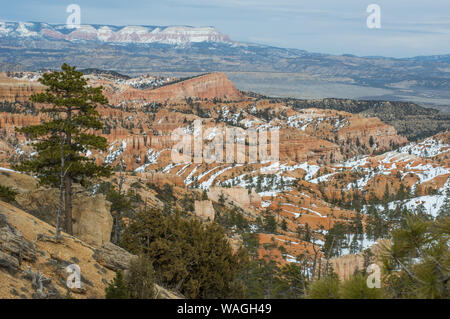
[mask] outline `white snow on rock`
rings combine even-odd
[[[114,145],[113,145],[109,148],[109,152],[106,158],[105,159],[105,163],[110,164],[112,163],[126,150],[127,144],[125,140],[122,140],[121,144],[119,148],[113,151],[114,147]]]
[[[313,164],[309,164],[306,162],[301,164],[293,165],[290,166],[286,164],[280,164],[280,162],[275,162],[268,166],[267,166],[260,168],[260,173],[264,173],[277,174],[289,171],[293,171],[299,169],[303,169],[306,173],[305,180],[310,180],[317,172],[320,168],[319,166]]]
[[[413,167],[410,162],[406,167],[408,171],[413,173],[419,177],[420,181],[420,183],[423,183],[431,180],[439,176],[443,175],[450,174],[450,169],[439,166],[436,166],[436,167],[431,164],[427,164],[425,165],[421,164],[414,166]]]
[[[316,184],[319,184],[317,183],[328,181],[329,178],[334,175],[338,173],[336,172],[332,172],[334,173],[331,173],[324,175],[321,176],[311,180],[309,182]]]
[[[199,167],[202,165],[198,164],[194,167],[194,168],[188,175],[185,179],[184,182],[185,185],[188,186],[194,182],[194,175]]]
[[[218,176],[219,176],[228,170],[234,168],[231,166],[229,166],[212,175],[207,181],[201,183],[200,188],[206,190],[207,190],[211,187]],[[234,166],[237,167],[242,166],[241,164],[238,164]]]
[[[135,168],[135,172],[145,172],[146,168],[150,165],[153,164],[157,164],[158,159],[161,154],[163,150],[161,151],[157,151],[151,148],[147,151],[146,156],[146,163],[136,169]]]
[[[427,158],[433,157],[446,152],[450,150],[450,145],[442,142],[441,140],[437,141],[432,137],[430,137],[421,142],[415,143],[410,144],[400,148],[398,152],[404,153],[411,154],[422,157]]]

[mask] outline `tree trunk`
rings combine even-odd
[[[61,237],[61,217],[63,208],[63,204],[64,182],[64,178],[65,160],[63,146],[63,139],[61,135],[60,140],[61,163],[60,176],[59,198],[59,203],[58,207],[56,225],[56,240],[59,240]]]
[[[65,176],[65,221],[66,231],[69,235],[73,235],[73,231],[72,224],[73,223],[72,216],[72,179],[69,174]],[[66,134],[67,142],[70,150],[71,148],[71,134],[70,130],[66,130]],[[69,105],[67,112],[67,119],[66,117],[67,124],[71,122],[72,109]]]
[[[121,212],[122,211],[118,210],[115,215],[114,235],[113,239],[113,243],[117,245],[119,241],[120,224],[121,216]],[[120,197],[122,190],[123,181],[124,179],[122,173],[124,164],[122,158],[121,159],[121,169],[119,179],[118,193],[120,199]]]
[[[71,235],[73,235],[72,222],[72,181],[70,177],[69,176],[65,176],[65,224],[66,232]]]

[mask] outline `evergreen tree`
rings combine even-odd
[[[123,278],[123,276],[120,270],[116,273],[116,274],[115,278],[113,280],[105,290],[106,294],[106,299],[128,299],[130,298],[130,294]]]
[[[270,233],[276,233],[277,229],[277,224],[274,216],[268,211],[266,211],[264,215],[263,227],[265,232]]]
[[[0,200],[7,202],[13,202],[15,199],[16,194],[17,196],[17,192],[7,186],[0,185]]]
[[[335,274],[331,274],[318,280],[313,281],[308,288],[307,296],[312,299],[339,299],[339,293],[340,283],[338,278]]]
[[[306,223],[305,226],[305,228],[303,240],[307,242],[311,242],[311,234],[310,227],[308,223]]]
[[[438,213],[438,218],[441,218],[450,217],[450,188],[448,188],[445,192],[446,197],[445,198],[443,203]]]
[[[378,299],[383,297],[381,288],[369,288],[367,284],[367,277],[360,273],[357,273],[347,280],[341,283],[339,291],[340,298],[347,299]]]
[[[446,217],[434,220],[429,220],[421,216],[410,214],[405,220],[400,227],[392,232],[392,243],[389,247],[384,247],[383,258],[384,271],[385,275],[384,280],[392,297],[397,298],[450,298],[449,279],[449,271],[450,267],[449,250],[450,217]]]
[[[130,296],[135,299],[151,299],[155,297],[154,272],[152,263],[148,257],[144,256],[139,256],[138,258],[134,259],[130,262],[130,267],[126,276],[125,281],[130,292]]]
[[[135,218],[125,230],[122,236],[122,246],[132,253],[145,255],[153,261],[156,280],[171,289],[179,291],[188,298],[222,298],[231,297],[236,287],[234,279],[242,269],[244,256],[238,252],[234,254],[222,228],[217,223],[203,224],[197,220],[186,219],[176,214],[172,214],[166,217],[159,210],[152,210],[145,212],[138,212]]]
[[[107,182],[102,182],[97,190],[98,193],[103,193],[108,201],[111,202],[111,212],[114,218],[114,224],[113,230],[111,234],[111,240],[114,244],[118,244],[120,237],[120,235],[123,229],[123,224],[121,220],[122,213],[123,214],[132,212],[132,203],[130,197],[126,194],[121,191],[122,185],[120,182],[118,191],[111,183]]]
[[[297,299],[301,297],[305,294],[306,280],[303,275],[301,267],[295,263],[287,263],[281,270],[281,276],[286,283],[288,287],[289,298],[293,299]]]
[[[36,141],[33,145],[38,155],[15,166],[17,170],[34,173],[39,179],[41,184],[47,184],[55,187],[60,184],[61,171],[64,171],[65,231],[72,235],[72,183],[78,182],[85,186],[89,178],[109,175],[111,171],[107,165],[96,165],[95,160],[82,155],[88,150],[99,150],[106,151],[107,143],[105,138],[92,134],[92,131],[101,130],[103,126],[96,108],[97,104],[107,104],[107,100],[102,93],[102,87],[90,87],[82,72],[78,72],[75,68],[63,63],[62,70],[43,74],[39,82],[47,87],[46,92],[31,96],[31,101],[46,104],[40,111],[48,116],[49,120],[41,124],[24,127],[16,130]]]
[[[287,227],[287,223],[285,219],[283,219],[281,225],[281,227],[283,231],[287,231],[288,230]]]

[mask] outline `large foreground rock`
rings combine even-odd
[[[69,289],[72,298],[91,298],[96,299],[105,297],[105,289],[115,276],[113,269],[126,269],[131,259],[135,256],[110,243],[106,243],[102,249],[97,249],[75,237],[63,233],[63,239],[60,243],[54,240],[55,228],[39,219],[7,203],[0,201],[0,245],[0,299],[9,298],[43,298],[42,295],[36,294],[36,288],[30,275],[39,273],[45,278],[44,289],[44,298],[60,298],[64,298],[68,293],[67,280],[69,276],[66,270],[68,266],[79,266],[81,278],[81,288]],[[157,285],[158,298],[178,298],[182,297]]]
[[[95,250],[93,258],[103,266],[116,272],[120,270],[121,271],[125,270],[129,268],[130,262],[133,258],[136,258],[136,256],[128,252],[124,249],[109,242],[104,244],[101,248]]]
[[[113,223],[113,219],[110,212],[111,203],[105,199],[104,195],[100,194],[92,195],[79,186],[74,185],[73,209],[72,213],[73,221],[73,235],[87,243],[96,247],[100,247],[105,243],[110,241]],[[0,171],[0,185],[8,186],[17,191],[16,202],[22,209],[32,214],[42,220],[52,225],[56,225],[56,217],[58,204],[59,192],[56,188],[39,187],[36,179],[28,175],[10,171]]]
[[[74,221],[73,226],[73,232],[75,236],[88,243],[94,246],[100,246],[110,241],[111,233],[113,225],[113,219],[110,212],[111,205],[102,194],[98,194],[90,197],[80,196],[75,197],[73,204],[73,217]]]
[[[128,252],[122,248],[109,242],[104,244],[101,248],[95,250],[93,257],[99,264],[107,268],[116,272],[119,271],[126,272],[130,265],[131,260],[138,257]],[[175,299],[184,298],[182,295],[175,293],[164,288],[158,285],[155,285],[156,293],[158,299]]]

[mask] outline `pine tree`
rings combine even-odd
[[[106,299],[129,299],[130,297],[130,293],[124,280],[121,271],[119,270],[116,274],[115,278],[113,280],[105,290],[106,295]]]
[[[39,82],[47,87],[45,92],[31,96],[31,101],[46,104],[39,111],[45,114],[49,120],[41,124],[18,128],[17,131],[23,133],[29,138],[35,140],[33,146],[37,152],[36,156],[15,166],[17,170],[35,173],[41,183],[55,187],[60,185],[61,172],[63,172],[64,188],[64,195],[65,229],[67,233],[72,234],[72,183],[78,182],[85,186],[90,178],[105,176],[109,176],[111,172],[110,167],[105,165],[97,166],[95,160],[82,155],[88,150],[100,150],[105,151],[107,147],[107,139],[91,133],[92,131],[101,130],[103,126],[96,108],[97,104],[103,105],[109,103],[102,93],[102,87],[90,87],[82,72],[78,72],[75,68],[63,63],[62,70],[43,74]]]
[[[450,297],[449,278],[449,270],[450,266],[449,257],[449,249],[450,217],[445,217],[432,221],[419,215],[411,214],[406,217],[404,225],[392,232],[392,244],[383,248],[384,281],[390,294],[395,298],[428,298],[447,299]]]
[[[130,263],[130,267],[125,279],[128,289],[132,298],[137,299],[153,299],[156,294],[154,282],[154,271],[153,266],[151,260],[144,256],[140,256],[136,259],[132,259]]]
[[[303,275],[301,267],[295,263],[287,263],[281,270],[281,276],[288,286],[289,298],[297,299],[301,297],[301,296],[305,294],[305,286],[306,286],[305,282],[306,280]]]
[[[307,296],[312,299],[339,299],[340,282],[338,278],[335,274],[331,274],[318,280],[313,281],[311,285],[308,287],[308,291]]]
[[[282,230],[286,231],[288,230],[287,225],[287,223],[285,219],[284,218],[281,224],[281,226]]]
[[[186,219],[177,214],[172,214],[165,217],[161,211],[153,209],[145,212],[138,212],[135,218],[125,230],[122,237],[122,246],[132,253],[145,255],[152,260],[156,279],[167,287],[181,292],[185,296],[189,298],[224,298],[232,296],[235,287],[234,278],[241,269],[242,265],[241,255],[233,252],[222,228],[217,223],[203,224],[197,220]]]
[[[7,186],[0,185],[0,200],[7,202],[13,202],[15,199],[16,194],[17,196],[17,192]]]
[[[377,299],[382,298],[383,294],[381,289],[377,288],[369,288],[367,284],[367,277],[360,273],[354,275],[349,279],[341,283],[339,291],[340,298],[347,299]]]
[[[265,231],[269,233],[276,233],[277,231],[277,224],[274,216],[268,211],[266,211],[264,215],[263,226]]]
[[[307,242],[311,242],[311,233],[310,228],[308,223],[306,223],[305,226],[304,235],[303,240]]]
[[[441,218],[450,217],[450,188],[448,188],[445,192],[446,197],[438,213],[438,218]]]

